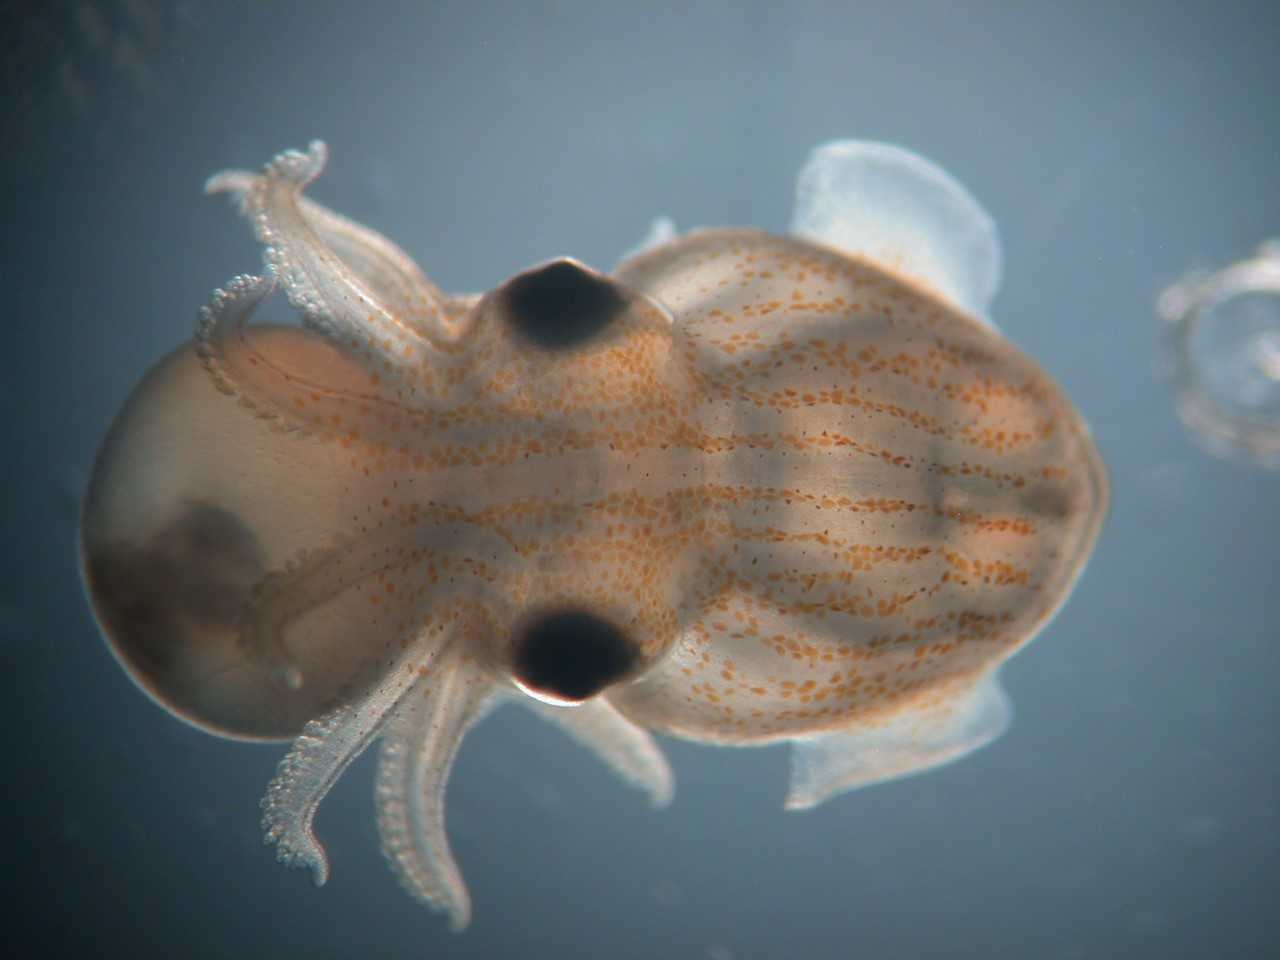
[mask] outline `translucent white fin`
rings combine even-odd
[[[675,239],[677,235],[677,228],[674,220],[666,216],[658,216],[652,222],[646,234],[638,244],[631,248],[619,258],[619,263],[646,251]]]
[[[1006,730],[1011,718],[1011,705],[998,680],[998,671],[993,670],[974,684],[924,708],[908,711],[878,726],[829,733],[793,742],[791,783],[785,806],[791,810],[811,808],[840,793],[925,770],[956,760],[994,740]]]
[[[647,793],[654,807],[668,806],[673,796],[673,776],[666,758],[657,744],[647,732],[621,715],[614,707],[600,696],[578,705],[564,706],[545,704],[532,699],[522,701],[534,712],[560,727],[576,740],[591,750],[625,781]]]
[[[928,160],[903,148],[881,143],[847,140],[831,142],[814,149],[799,176],[791,231],[798,235],[866,258],[917,281],[988,323],[987,311],[1001,279],[1001,247],[994,221],[959,182]]]
[[[329,871],[327,856],[314,834],[313,823],[317,808],[342,773],[380,733],[387,717],[418,678],[418,666],[407,657],[364,697],[349,702],[318,719],[308,722],[281,763],[262,800],[264,843],[275,845],[278,860],[287,866],[309,869],[316,886],[325,884]]]
[[[377,820],[383,851],[404,888],[416,899],[447,914],[454,930],[462,930],[470,923],[471,909],[467,888],[449,847],[445,822],[445,793],[452,765],[463,736],[493,703],[494,687],[492,676],[478,665],[473,657],[450,650],[437,659],[397,709],[384,734],[375,787]]]

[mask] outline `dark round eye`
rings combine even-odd
[[[638,651],[630,638],[613,623],[586,611],[571,609],[541,614],[530,620],[516,639],[513,667],[514,678],[534,693],[541,693],[557,700],[575,702],[588,699],[628,674],[638,661]]]
[[[623,289],[605,277],[569,259],[559,259],[519,275],[506,283],[497,294],[499,308],[513,328],[533,344],[550,349],[562,349],[577,346],[600,332],[627,309],[627,297]]]

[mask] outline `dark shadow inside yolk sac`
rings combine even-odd
[[[233,630],[253,586],[266,571],[258,541],[236,516],[210,503],[189,503],[168,523],[142,542],[101,542],[93,528],[85,536],[85,576],[96,613],[112,645],[144,678],[148,686],[172,684],[171,674],[184,666],[183,658],[189,654],[180,641],[204,630]]]
[[[627,297],[616,284],[570,260],[560,259],[521,274],[509,281],[500,292],[501,306],[514,329],[533,344],[550,349],[566,349],[585,342],[605,328],[627,308]]]
[[[628,674],[638,661],[638,650],[629,637],[613,623],[584,610],[568,609],[541,614],[530,620],[516,639],[513,667],[514,678],[530,690],[562,701],[577,702],[588,699]]]

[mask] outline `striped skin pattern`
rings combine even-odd
[[[745,229],[697,231],[639,252],[608,277],[565,258],[530,269],[483,296],[445,296],[390,241],[302,196],[326,160],[320,143],[281,155],[260,174],[220,173],[208,189],[235,195],[266,249],[267,277],[238,277],[203,311],[196,341],[149,373],[114,424],[93,471],[82,530],[83,572],[98,619],[126,670],[157,700],[184,719],[225,736],[296,739],[263,801],[265,833],[283,861],[327,877],[327,860],[310,827],[318,803],[355,755],[380,740],[376,795],[383,849],[407,891],[465,927],[470,900],[444,834],[444,788],[464,732],[497,702],[516,699],[583,742],[660,806],[672,797],[671,773],[649,730],[720,744],[794,743],[790,807],[808,807],[848,789],[933,767],[991,741],[1009,722],[996,674],[1001,662],[1038,632],[1065,599],[1095,541],[1107,502],[1105,473],[1083,422],[1054,382],[983,320],[927,258],[895,260]],[[303,317],[302,329],[248,324],[254,307],[278,286]]]

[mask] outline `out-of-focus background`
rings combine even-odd
[[[6,343],[0,387],[4,551],[0,556],[0,723],[9,745],[3,776],[5,940],[22,956],[228,957],[607,957],[612,958],[1245,957],[1279,952],[1280,759],[1280,473],[1206,455],[1179,421],[1154,300],[1185,271],[1236,261],[1280,228],[1280,9],[1271,3],[732,2],[84,2],[0,5],[5,153],[0,229]],[[483,291],[528,264],[566,253],[607,269],[664,212],[680,224],[787,226],[796,171],[815,143],[846,136],[894,141],[929,156],[964,182],[999,222],[1007,257],[994,319],[1078,400],[1112,472],[1113,506],[1097,552],[1064,612],[1004,673],[1017,715],[1007,736],[961,764],[840,798],[808,814],[784,814],[785,750],[730,751],[666,742],[678,779],[675,805],[656,814],[577,746],[523,711],[502,710],[467,737],[449,790],[449,831],[475,900],[474,926],[460,937],[401,893],[378,853],[367,758],[342,779],[317,818],[334,870],[323,890],[277,865],[259,838],[257,802],[285,748],[218,741],[170,719],[131,686],[98,637],[78,584],[74,550],[78,502],[97,441],[141,372],[192,333],[197,307],[232,274],[259,269],[259,247],[225,201],[202,197],[203,178],[225,166],[258,166],[282,148],[326,138],[333,160],[314,196],[397,239],[445,289]]]

